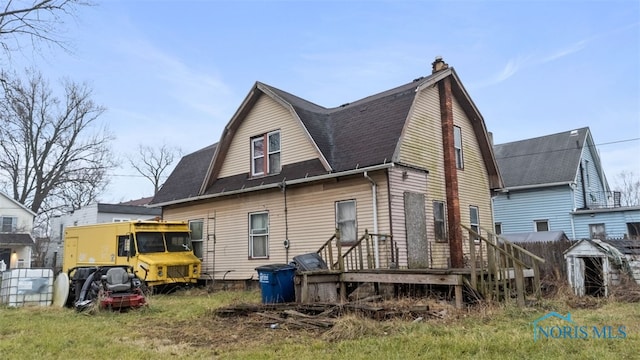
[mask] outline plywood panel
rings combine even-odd
[[[405,191],[404,196],[405,226],[407,233],[408,267],[412,269],[423,269],[429,267],[428,256],[428,245],[426,229],[425,204],[425,198],[424,194]]]

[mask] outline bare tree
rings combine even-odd
[[[154,187],[154,195],[157,193],[166,178],[165,172],[182,153],[180,148],[170,146],[163,142],[159,147],[155,148],[151,146],[139,145],[137,154],[129,156],[129,161],[132,167],[140,174],[151,182]]]
[[[64,18],[72,16],[78,6],[89,5],[89,2],[81,0],[0,0],[0,45],[7,55],[12,51],[20,49],[21,39],[27,38],[31,47],[36,48],[42,43],[53,44],[68,49],[61,37],[59,30],[64,23]]]
[[[640,206],[640,178],[632,171],[621,171],[615,178],[615,187],[616,191],[620,191],[621,195],[621,206]]]
[[[99,127],[98,118],[106,110],[91,100],[91,91],[86,84],[79,84],[69,81],[62,81],[62,97],[56,96],[48,83],[39,72],[27,71],[27,80],[23,82],[16,74],[4,73],[0,96],[0,180],[13,198],[38,213],[51,210],[62,203],[76,202],[73,206],[83,205],[95,199],[98,190],[106,185],[105,172],[113,166],[110,144],[112,137],[105,128]],[[72,190],[80,192],[83,197],[79,200]]]

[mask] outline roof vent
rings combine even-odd
[[[578,134],[578,130],[573,130],[570,132],[570,136],[577,136]]]

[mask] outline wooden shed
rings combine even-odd
[[[595,239],[585,239],[579,241],[564,252],[566,263],[568,280],[576,295],[581,296],[587,295],[594,296],[608,296],[612,285],[619,285],[621,272],[631,275],[636,282],[640,282],[640,247],[637,241],[617,240],[606,241]]]

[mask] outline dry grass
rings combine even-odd
[[[148,308],[121,314],[103,311],[90,315],[67,309],[41,308],[0,308],[0,352],[11,358],[88,359],[118,358],[123,359],[206,359],[217,358],[240,359],[271,359],[289,358],[302,359],[441,358],[478,359],[543,358],[634,358],[640,345],[640,310],[635,303],[624,303],[621,298],[597,299],[597,308],[576,305],[576,298],[559,283],[557,295],[518,309],[514,304],[480,303],[462,310],[455,309],[450,303],[435,299],[403,299],[381,303],[390,308],[401,309],[425,305],[442,316],[425,318],[418,321],[411,316],[389,319],[372,320],[356,314],[342,316],[330,330],[314,330],[294,328],[282,323],[273,330],[269,319],[254,315],[226,318],[215,316],[214,309],[234,304],[260,302],[258,292],[226,292],[210,293],[196,289],[169,295],[151,296]],[[582,325],[626,325],[629,336],[623,340],[552,340],[533,342],[531,322],[550,311],[556,311],[562,314],[571,311],[572,317]]]

